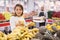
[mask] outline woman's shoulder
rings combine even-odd
[[[15,16],[11,16],[11,19],[15,18]]]
[[[20,18],[24,19],[24,17],[22,15],[21,17],[11,16],[11,19],[15,19],[18,18],[16,19]]]

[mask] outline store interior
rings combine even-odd
[[[60,0],[0,0],[0,40],[60,40]],[[24,15],[21,14],[22,12],[23,14]]]

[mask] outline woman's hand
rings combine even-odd
[[[15,25],[18,26],[24,26],[24,21],[17,21],[19,22]]]

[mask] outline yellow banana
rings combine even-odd
[[[7,40],[7,36],[2,32],[0,30],[0,40]]]
[[[29,22],[31,23],[27,24],[28,27],[33,26],[35,26],[35,23],[33,22]]]
[[[26,33],[21,34],[21,38],[22,37],[28,33],[29,32],[24,32]]]
[[[26,37],[31,38],[33,38],[29,35],[25,35],[24,37],[28,38]]]
[[[26,40],[29,40],[29,38],[26,38]]]
[[[21,39],[24,40],[28,40],[25,38]]]
[[[60,26],[58,24],[56,28],[58,29],[56,30],[60,30]]]
[[[30,35],[32,37],[34,37],[34,34],[30,33],[27,34]]]

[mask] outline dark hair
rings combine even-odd
[[[16,7],[21,7],[22,10],[23,11],[23,6],[20,4],[16,4],[14,8],[15,11]],[[17,16],[16,12],[14,16]],[[23,14],[23,12],[22,12],[21,17]]]

